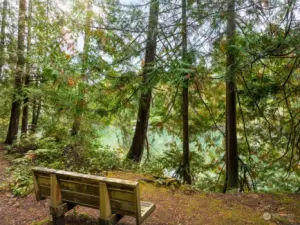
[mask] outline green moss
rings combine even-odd
[[[79,213],[79,219],[85,219],[89,218],[89,215],[85,213],[81,213],[80,215]]]
[[[50,218],[47,218],[41,221],[35,221],[30,224],[31,225],[48,225],[52,224],[52,222]]]
[[[239,225],[249,224],[264,225],[268,224],[262,217],[262,215],[258,214],[252,210],[248,208],[244,207],[241,207],[241,205],[237,205],[239,206],[233,208],[230,210],[225,209],[223,212],[223,217],[226,222],[226,224],[235,224]]]

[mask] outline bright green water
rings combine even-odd
[[[181,142],[180,138],[170,134],[166,131],[158,132],[160,133],[149,130],[148,134],[148,138],[150,146],[151,154],[158,154],[163,152],[163,150],[169,148],[168,145],[175,142],[177,146],[181,146]],[[196,142],[201,145],[201,149],[209,150],[214,151],[216,147],[221,147],[222,145],[223,138],[221,133],[217,131],[211,131],[213,132],[208,132],[202,135],[199,135],[196,140],[190,143],[190,150],[195,151],[199,149]],[[110,126],[100,131],[101,141],[102,144],[109,146],[112,148],[116,148],[123,147],[124,149],[124,144],[122,140],[122,135],[120,129],[116,127]],[[215,147],[210,145],[207,140],[214,140]],[[132,138],[128,139],[132,141]]]

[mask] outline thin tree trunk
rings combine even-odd
[[[145,139],[146,141],[147,156],[145,162],[150,161],[150,146],[149,141],[147,135]]]
[[[236,77],[236,59],[234,51],[232,47],[235,43],[235,0],[229,0],[228,5],[227,35],[228,42],[227,59],[226,89],[226,127],[227,131],[226,140],[226,161],[227,180],[226,182],[227,186],[227,190],[234,189],[238,188],[238,155],[237,144],[236,121],[236,85],[235,81]]]
[[[33,107],[32,123],[32,133],[35,133],[38,125],[38,121],[39,119],[42,106],[42,99],[40,99],[37,101],[35,100]]]
[[[4,53],[5,45],[5,31],[7,20],[6,22],[7,18],[8,0],[4,0],[3,3],[2,17],[1,28],[0,46],[0,81],[2,78],[2,68],[5,63],[5,51]]]
[[[32,112],[31,127],[31,132],[34,133],[35,133],[36,129],[35,131],[34,124],[36,116],[37,106],[37,101],[35,98],[33,101]]]
[[[23,111],[22,122],[22,127],[21,129],[22,135],[26,136],[27,135],[28,127],[28,123],[29,105],[29,98],[27,94],[25,94],[24,99]],[[31,47],[31,26],[32,8],[32,0],[29,0],[28,20],[27,29],[28,29],[27,42],[27,57],[28,57]],[[25,83],[25,87],[28,87],[30,82],[30,66],[31,66],[29,62],[27,62],[26,65],[25,80],[24,85]]]
[[[5,142],[7,144],[12,144],[13,142],[17,137],[19,125],[20,109],[21,104],[22,84],[22,78],[24,71],[25,60],[24,55],[25,28],[26,8],[26,0],[20,0],[19,5],[19,11],[18,34],[18,46],[17,51],[18,49],[17,56],[18,54],[17,66],[17,70],[15,76],[14,95],[13,93],[12,106],[11,110],[10,121],[7,136]]]
[[[81,99],[77,101],[76,106],[76,113],[73,124],[71,132],[72,137],[73,136],[77,135],[80,129],[81,124],[82,114],[83,108],[85,104],[84,96],[86,87],[85,83],[87,83],[87,77],[86,73],[87,69],[86,67],[89,53],[89,49],[90,43],[89,45],[90,37],[90,30],[92,6],[91,1],[89,0],[88,2],[86,18],[85,35],[83,52],[82,63],[82,77],[84,85],[83,84],[80,88],[79,86],[79,91],[81,98]]]
[[[183,126],[183,182],[187,184],[191,184],[192,182],[190,171],[189,146],[189,110],[188,85],[189,79],[187,75],[188,74],[183,74],[184,76],[184,82],[182,92],[182,112],[183,118],[182,116]],[[182,0],[182,56],[183,62],[186,62],[187,56],[187,17],[186,13],[187,9],[187,4],[186,0]]]
[[[33,101],[32,112],[31,127],[31,132],[34,133],[36,132],[36,117],[38,108],[38,104],[40,100],[36,98],[35,97]],[[35,85],[37,89],[39,85],[38,76],[39,78],[38,74],[35,78]],[[34,74],[33,76],[35,76]]]
[[[42,106],[42,99],[39,99],[38,108],[37,109],[35,122],[34,126],[35,124],[35,130],[37,128],[39,119],[40,117]]]
[[[159,8],[159,4],[158,0],[151,0],[150,4],[149,27],[147,38],[147,43],[145,57],[145,65],[143,69],[143,89],[140,98],[139,103],[138,116],[136,126],[132,143],[129,151],[126,158],[139,162],[141,161],[143,154],[145,141],[147,134],[148,124],[152,94],[152,90],[150,82],[153,70],[153,65],[155,60],[156,52],[157,32],[158,20]]]
[[[226,167],[225,174],[225,180],[223,188],[223,193],[226,193],[227,189],[228,173],[228,159],[227,161],[228,157],[227,145],[228,139],[227,141],[228,131],[228,124],[227,119],[228,119],[226,115],[225,130],[225,147],[226,145],[225,149],[226,147],[225,158],[225,169]]]

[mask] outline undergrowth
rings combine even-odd
[[[182,180],[182,153],[179,146],[173,145],[158,155],[153,155],[150,160],[145,158],[140,165],[125,159],[127,151],[121,148],[115,149],[102,145],[98,140],[93,140],[87,135],[78,135],[74,137],[67,135],[63,138],[47,134],[47,138],[32,136],[27,137],[9,147],[6,148],[8,158],[12,163],[6,174],[9,176],[9,187],[13,194],[23,196],[29,194],[33,189],[33,183],[31,175],[31,168],[37,166],[96,175],[104,175],[106,171],[117,170],[134,172],[151,176],[156,179],[154,183],[163,185],[165,181],[165,176],[172,177],[177,180],[176,185]],[[193,189],[204,191],[221,192],[223,187],[224,171],[212,163],[205,163],[204,157],[197,152],[192,151],[190,156],[191,168],[193,180]],[[284,183],[281,189],[286,190]],[[213,175],[212,171],[219,176]],[[265,183],[269,182],[266,179]]]

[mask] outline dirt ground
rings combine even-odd
[[[211,225],[215,224],[220,225],[231,225],[238,224],[242,225],[251,224],[256,225],[263,224],[270,225],[281,224],[300,225],[300,195],[294,195],[278,194],[274,195],[268,194],[244,193],[234,194],[198,193],[181,190],[174,190],[164,187],[156,187],[151,184],[145,183],[141,183],[141,196],[142,200],[150,201],[156,203],[156,211],[142,224],[149,225]],[[36,225],[51,224],[49,214],[49,200],[44,200],[38,203],[33,194],[22,198],[13,196],[9,191],[0,192],[0,225]],[[100,211],[78,206],[75,209],[68,212],[66,219],[68,225],[79,224],[85,225],[90,224],[95,224]],[[113,177],[134,180],[138,180],[144,176],[125,172],[115,171],[106,173],[108,177]],[[5,182],[4,171],[10,165],[3,157],[3,152],[0,148],[0,183]],[[117,224],[122,225],[135,224],[134,218],[129,217],[125,217]],[[267,220],[263,218],[264,213],[266,218],[270,215],[271,219]]]

